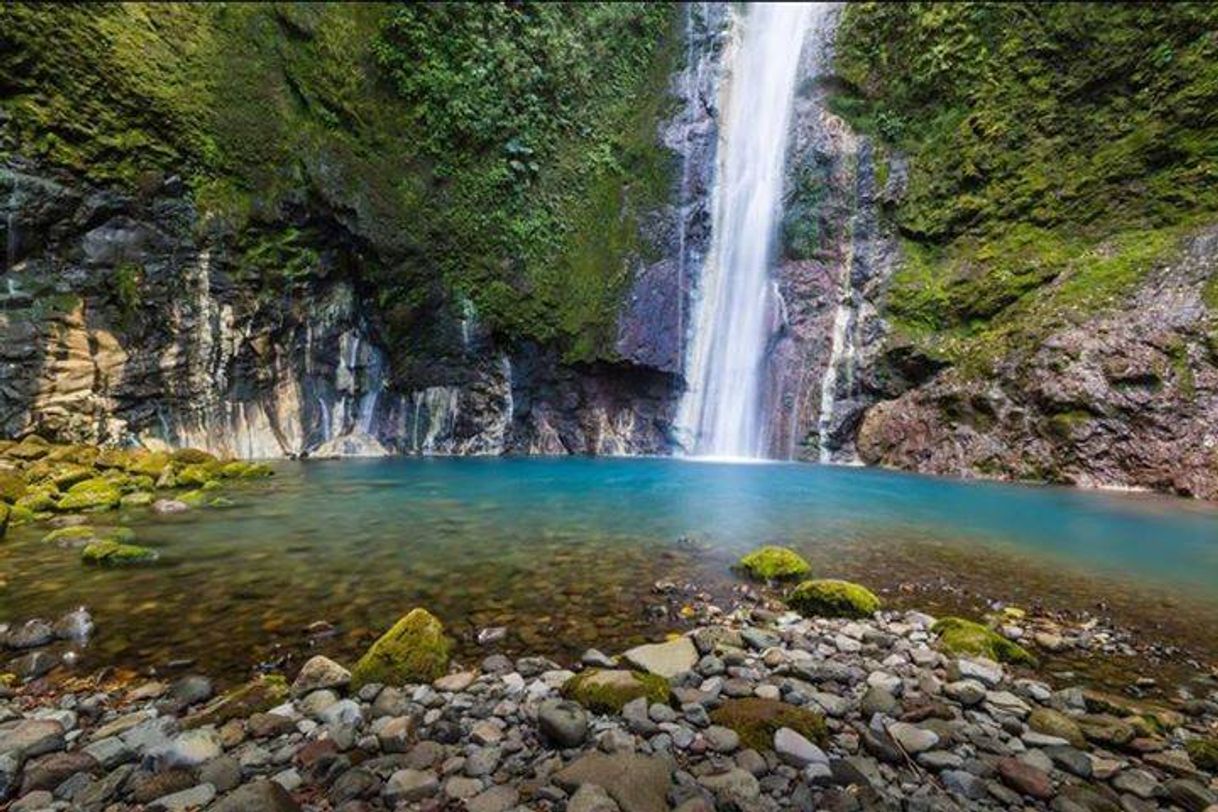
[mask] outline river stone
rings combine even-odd
[[[860,711],[864,717],[868,718],[877,713],[885,715],[892,715],[898,707],[898,702],[891,692],[880,686],[872,685],[865,692],[859,703]]]
[[[1187,812],[1207,812],[1208,808],[1218,803],[1218,795],[1195,781],[1187,779],[1171,779],[1164,784],[1168,797]]]
[[[774,734],[774,751],[782,761],[798,768],[802,768],[815,763],[828,764],[828,759],[826,755],[820,748],[798,732],[786,727],[781,727]]]
[[[977,658],[959,658],[953,661],[949,667],[949,678],[955,681],[965,679],[974,679],[991,688],[1000,683],[1003,677],[1003,671],[1002,666],[989,659],[979,657]]]
[[[541,703],[537,711],[539,729],[546,738],[560,748],[572,748],[581,745],[588,733],[588,714],[577,702],[551,699]]]
[[[943,687],[943,694],[967,707],[975,705],[982,701],[985,697],[986,692],[985,685],[980,681],[973,679],[963,679],[946,683]]]
[[[1086,739],[1080,726],[1074,720],[1062,713],[1045,707],[1037,707],[1031,712],[1026,721],[1029,728],[1034,731],[1066,740],[1073,746],[1080,749],[1086,749]]]
[[[996,764],[998,775],[1007,786],[1021,794],[1044,800],[1051,798],[1055,794],[1049,775],[1042,770],[1011,757],[1005,757],[998,760]]]
[[[439,784],[437,778],[432,772],[412,769],[404,769],[394,772],[386,783],[382,791],[383,796],[391,803],[418,801],[433,795],[439,790]]]
[[[19,626],[9,630],[4,641],[10,648],[21,649],[38,647],[50,643],[54,638],[54,633],[52,625],[43,619],[32,619]]]
[[[182,812],[186,810],[202,808],[212,801],[216,794],[215,788],[210,783],[202,783],[191,788],[158,798],[150,803],[146,808],[151,812]]]
[[[616,802],[623,812],[666,812],[670,775],[668,763],[663,758],[627,753],[606,754],[590,753],[581,757],[554,775],[553,781],[569,793],[586,784],[593,784],[603,788]]]
[[[718,808],[749,808],[760,797],[761,787],[756,777],[744,769],[736,767],[719,774],[698,777],[698,783],[713,793],[719,802]]]
[[[18,760],[29,758],[60,749],[64,746],[64,727],[56,720],[35,720],[20,721],[14,728],[0,732],[0,755],[11,754]]]
[[[299,812],[300,807],[283,787],[273,781],[265,780],[258,780],[237,788],[210,806],[207,812]]]
[[[52,656],[44,651],[32,651],[10,662],[8,668],[24,681],[29,681],[45,675],[55,668],[58,661]]]
[[[504,784],[492,787],[467,800],[465,806],[467,812],[506,812],[516,806],[519,799],[519,792],[515,787]]]
[[[21,795],[38,790],[53,790],[63,781],[75,774],[96,773],[99,769],[99,764],[95,758],[81,751],[48,753],[26,764],[24,770],[21,791]]]
[[[218,735],[215,730],[208,728],[199,728],[185,731],[177,735],[163,748],[154,753],[159,763],[165,766],[195,767],[220,756],[222,751]]]
[[[716,752],[723,753],[730,753],[738,749],[740,742],[739,735],[729,728],[718,725],[711,725],[704,730],[702,735],[710,748]],[[701,712],[705,717],[705,709],[700,706],[696,706]]]
[[[1123,771],[1114,777],[1111,781],[1113,787],[1122,792],[1127,792],[1143,799],[1152,799],[1158,791],[1160,786],[1159,781],[1150,773],[1144,770],[1135,768]]]
[[[172,514],[185,512],[189,510],[189,505],[179,500],[167,499],[158,499],[152,505],[153,512],[160,514]]]
[[[1073,747],[1067,746],[1047,747],[1044,751],[1056,766],[1065,771],[1082,778],[1091,778],[1093,774],[1093,767],[1091,759],[1083,752]]]
[[[575,793],[567,803],[567,812],[619,812],[619,806],[602,787],[592,784],[583,784]]]
[[[633,667],[668,678],[692,670],[698,661],[698,652],[693,642],[687,637],[681,637],[664,643],[642,645],[626,651],[622,657]]]
[[[452,692],[460,692],[465,690],[473,683],[477,676],[473,671],[465,671],[443,676],[437,679],[433,682],[433,686],[437,691]]]
[[[897,722],[888,726],[888,731],[891,737],[910,755],[915,755],[931,749],[939,743],[939,736],[932,731],[902,722]]]
[[[94,624],[91,616],[87,609],[81,607],[59,618],[52,628],[57,639],[84,642],[94,630]]]
[[[338,689],[345,688],[351,682],[351,675],[349,671],[334,661],[322,655],[316,655],[305,662],[291,687],[291,695],[296,696],[301,696],[318,689]]]

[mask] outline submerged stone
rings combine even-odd
[[[850,582],[831,579],[820,579],[801,582],[787,597],[787,603],[795,610],[806,616],[863,618],[868,617],[881,608],[881,602],[875,595],[863,586]]]
[[[445,634],[441,622],[423,608],[416,608],[403,617],[371,646],[352,669],[352,689],[357,690],[368,682],[394,685],[415,682],[429,683],[442,676],[447,670],[453,644]]]
[[[958,654],[970,654],[983,656],[998,662],[1026,664],[1034,664],[1035,660],[1025,649],[983,625],[957,617],[948,617],[937,620],[930,631],[939,635],[940,646],[950,652]]]
[[[158,560],[159,554],[154,550],[138,545],[124,543],[108,539],[88,543],[81,551],[82,562],[93,564],[118,565],[125,564],[148,563]]]
[[[785,547],[770,545],[760,548],[744,556],[739,560],[737,568],[746,575],[758,580],[793,580],[804,576],[811,572],[811,566],[795,551]]]

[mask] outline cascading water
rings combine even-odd
[[[741,23],[742,33],[728,57],[731,67],[713,194],[711,250],[697,291],[696,316],[685,368],[688,388],[681,402],[677,421],[679,440],[686,452],[698,456],[757,458],[764,455],[767,441],[760,394],[766,349],[777,307],[770,275],[784,176],[785,155],[798,68],[805,35],[817,17],[832,8],[830,3],[750,4]]]

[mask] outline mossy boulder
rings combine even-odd
[[[170,454],[162,452],[148,452],[132,456],[125,469],[129,474],[149,476],[155,481],[170,464],[172,459]]]
[[[113,481],[100,477],[96,477],[74,484],[59,501],[57,507],[61,511],[109,509],[118,505],[122,495],[121,490]]]
[[[1218,773],[1218,738],[1210,737],[1191,739],[1185,743],[1186,750],[1195,766],[1209,773]]]
[[[42,542],[50,544],[55,544],[66,547],[73,547],[82,546],[97,539],[98,535],[95,529],[88,525],[73,525],[52,530],[43,537]]]
[[[1077,749],[1087,749],[1087,742],[1081,727],[1075,720],[1058,711],[1044,707],[1035,707],[1026,721],[1030,729],[1039,733],[1064,739]]]
[[[63,462],[92,468],[99,453],[97,447],[84,445],[67,445],[53,447],[42,459],[48,462]]]
[[[96,477],[97,473],[95,469],[89,466],[68,463],[58,468],[50,475],[49,479],[60,491],[67,490],[79,483]]]
[[[220,477],[228,479],[251,479],[269,477],[274,473],[270,466],[264,463],[256,463],[238,460],[223,464],[219,469],[218,473]]]
[[[754,579],[767,581],[776,580],[793,580],[804,576],[811,572],[811,566],[797,552],[785,547],[771,545],[760,548],[742,557],[737,564],[737,570]]]
[[[57,508],[57,493],[53,488],[45,487],[30,488],[15,504],[36,513],[52,511]]]
[[[89,564],[112,565],[123,565],[155,562],[159,556],[156,551],[139,545],[130,544],[108,539],[91,542],[84,547],[81,552],[82,561]]]
[[[931,631],[939,636],[940,647],[949,652],[956,654],[983,656],[998,662],[1030,665],[1035,663],[1035,658],[1022,647],[979,623],[956,617],[946,617],[937,621],[932,627]]]
[[[823,717],[817,713],[778,700],[751,697],[736,699],[727,699],[709,715],[714,723],[731,729],[739,735],[742,745],[759,751],[773,750],[774,734],[781,728],[789,728],[821,746],[827,745],[828,733]]]
[[[403,617],[389,630],[373,643],[352,669],[352,688],[356,689],[368,683],[395,685],[416,682],[430,682],[446,674],[454,643],[445,635],[441,622],[425,609],[415,608]]]
[[[184,466],[197,465],[217,462],[217,458],[208,452],[199,449],[191,448],[184,448],[173,452],[171,456],[172,461]]]
[[[193,728],[211,724],[218,726],[234,718],[244,719],[256,713],[262,713],[280,704],[289,697],[289,685],[282,675],[273,674],[260,677],[235,688],[221,695],[197,712],[183,719],[183,727]]]
[[[14,504],[24,496],[28,489],[27,485],[20,475],[11,471],[0,471],[0,502]]]
[[[184,487],[200,487],[216,480],[219,476],[219,466],[213,462],[187,465],[176,472],[177,485]]]
[[[178,495],[178,500],[192,507],[199,507],[203,506],[207,503],[209,496],[203,489],[196,489]]]
[[[108,469],[125,469],[133,462],[133,457],[132,452],[126,449],[111,448],[101,449],[94,461],[94,465],[99,468]]]
[[[154,494],[148,491],[136,491],[123,495],[120,501],[120,506],[124,508],[146,507],[151,505],[155,498]]]
[[[11,458],[30,461],[40,459],[50,452],[51,448],[47,441],[36,435],[31,435],[7,450],[5,454]]]
[[[651,703],[667,704],[670,698],[671,688],[667,679],[659,675],[618,669],[589,669],[569,679],[561,688],[562,695],[579,703],[593,712],[606,714],[619,713],[624,705],[637,698],[644,697]]]
[[[30,523],[37,520],[36,514],[31,510],[25,507],[18,505],[7,506],[8,512],[8,519],[10,526]]]
[[[819,579],[801,582],[787,597],[787,603],[802,615],[809,616],[859,618],[869,617],[881,608],[881,601],[870,591],[861,585],[846,581],[830,579]]]

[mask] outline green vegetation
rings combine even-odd
[[[829,738],[823,717],[813,712],[778,700],[751,697],[724,700],[720,706],[711,712],[710,717],[714,723],[730,728],[740,736],[742,746],[760,751],[773,751],[774,734],[781,728],[788,728],[802,735],[809,740],[824,746]]]
[[[562,687],[562,695],[579,703],[593,712],[607,714],[620,713],[623,706],[634,699],[645,697],[649,703],[668,704],[671,690],[668,680],[659,675],[623,670],[588,669],[569,679]]]
[[[403,358],[422,351],[409,340],[411,327],[468,299],[484,323],[506,338],[549,341],[573,360],[612,356],[613,327],[632,263],[650,251],[641,236],[640,217],[668,199],[672,157],[658,144],[657,123],[668,110],[667,79],[674,66],[675,6],[639,3],[550,4],[525,2],[478,4],[283,3],[46,5],[9,3],[0,8],[0,102],[16,154],[148,197],[170,176],[180,176],[201,211],[198,229],[232,248],[240,281],[273,293],[304,279],[336,271],[352,275],[377,293],[386,337]],[[125,312],[138,307],[141,270],[131,264],[114,269],[114,294]]]
[[[792,580],[803,576],[811,572],[811,567],[803,557],[789,548],[771,545],[762,547],[742,557],[736,566],[740,571],[752,578],[765,581],[776,580]]]
[[[1194,2],[1159,6],[1090,3],[1040,6],[1020,3],[858,3],[846,7],[837,41],[837,69],[842,85],[831,104],[855,126],[906,152],[912,159],[907,193],[894,212],[908,258],[889,290],[888,307],[900,331],[980,375],[1011,348],[1033,347],[1050,328],[1118,303],[1152,266],[1171,257],[1182,235],[1218,213],[1218,132],[1211,115],[1218,103],[1218,7]]]
[[[101,540],[89,543],[81,550],[81,558],[85,563],[107,565],[124,565],[154,562],[158,557],[156,551],[142,546],[111,540]]]
[[[1218,771],[1218,738],[1192,738],[1185,743],[1186,749],[1193,763],[1202,770],[1213,773]]]
[[[983,625],[957,617],[946,617],[938,620],[932,627],[932,633],[939,635],[939,642],[942,648],[952,653],[983,656],[998,662],[1025,664],[1034,664],[1035,660],[1025,649]]]
[[[352,669],[352,685],[355,690],[368,683],[377,683],[398,685],[411,682],[430,682],[444,675],[447,670],[454,642],[445,635],[441,622],[423,608],[416,608],[403,617],[388,631],[373,643]]]
[[[860,585],[846,581],[827,579],[803,581],[787,596],[787,603],[795,610],[806,616],[867,618],[880,609],[882,603],[872,592]]]

